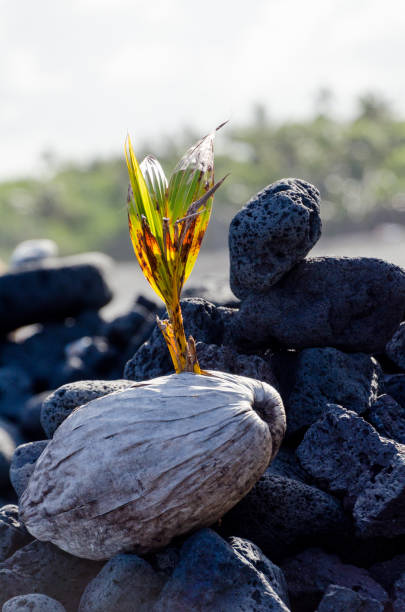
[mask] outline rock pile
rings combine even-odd
[[[130,552],[115,556],[106,563],[77,559],[44,542],[33,540],[19,520],[17,506],[9,503],[0,510],[0,601],[5,611],[31,609],[102,612],[194,610],[203,611],[384,612],[405,610],[405,271],[390,263],[368,258],[306,258],[321,232],[319,191],[313,186],[298,179],[284,179],[264,189],[236,215],[230,226],[231,286],[240,303],[231,308],[194,297],[182,301],[186,332],[198,339],[197,350],[202,367],[250,376],[273,384],[282,396],[287,411],[287,435],[280,453],[248,495],[217,524],[172,542],[168,547],[142,558]],[[19,314],[10,312],[2,322],[4,335],[21,324],[43,322],[43,328],[21,342],[6,336],[0,347],[0,479],[4,502],[15,502],[7,488],[8,468],[17,495],[21,496],[36,460],[60,424],[76,408],[104,395],[128,388],[135,382],[171,372],[167,350],[149,315],[154,308],[141,301],[132,312],[107,324],[96,313],[109,291],[95,278],[97,306],[90,306],[71,295],[72,311],[61,312],[55,288],[55,321],[49,321],[48,305],[39,310],[27,303]],[[4,281],[5,286],[19,288],[10,304],[18,308],[23,278]],[[42,263],[26,286],[36,288],[41,281]],[[66,275],[77,288],[84,273],[75,270]],[[9,311],[4,299],[0,276],[0,310]],[[11,276],[28,273],[18,268]],[[40,392],[57,389],[44,398]]]

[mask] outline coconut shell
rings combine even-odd
[[[75,410],[59,427],[38,461],[20,502],[20,514],[29,532],[39,540],[49,541],[73,555],[96,560],[106,559],[126,550],[144,554],[168,544],[172,538],[203,526],[212,525],[246,495],[260,477],[279,448],[285,429],[285,413],[280,395],[268,384],[244,377],[211,371],[209,376],[190,373],[174,374],[139,383],[134,383],[134,387],[99,398]]]

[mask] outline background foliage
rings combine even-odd
[[[359,114],[349,121],[339,121],[328,112],[328,95],[326,91],[320,96],[317,110],[312,118],[306,121],[275,124],[267,117],[263,107],[257,105],[250,122],[240,126],[228,126],[217,136],[216,179],[230,171],[230,176],[215,197],[214,227],[209,238],[210,247],[225,247],[227,223],[236,210],[258,191],[274,180],[287,176],[302,177],[320,187],[323,200],[322,215],[329,233],[351,230],[368,229],[384,221],[405,222],[405,121],[397,117],[383,101],[372,95],[367,95],[359,100]],[[95,161],[86,165],[70,164],[58,165],[46,178],[17,180],[0,183],[0,256],[6,257],[19,241],[30,238],[54,238],[64,253],[88,250],[101,250],[122,258],[132,257],[126,219],[127,172],[123,156],[115,159]],[[188,130],[172,140],[166,140],[158,151],[152,150],[145,144],[137,153],[139,160],[149,151],[158,156],[166,172],[170,172],[187,147],[201,135]]]

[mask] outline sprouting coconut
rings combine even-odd
[[[148,281],[166,305],[169,319],[158,322],[170,351],[176,373],[139,383],[130,388],[92,401],[76,410],[62,423],[40,457],[20,502],[20,513],[29,531],[38,539],[52,542],[69,553],[91,559],[105,559],[125,550],[143,554],[168,544],[172,538],[203,526],[212,525],[249,492],[279,449],[285,430],[285,414],[280,395],[267,383],[231,374],[200,370],[193,338],[186,339],[180,305],[181,290],[194,265],[209,220],[214,193],[224,180],[214,183],[214,132],[201,140],[181,159],[168,183],[159,162],[150,155],[139,166],[128,137],[126,145],[126,155],[131,185],[128,194],[128,210],[130,234],[138,261]]]

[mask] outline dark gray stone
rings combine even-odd
[[[20,595],[9,600],[3,605],[2,612],[66,612],[66,611],[63,605],[54,599],[42,594],[34,594]]]
[[[20,549],[4,562],[0,564],[0,605],[4,604],[8,599],[17,595],[24,595],[30,593],[41,593],[54,598],[62,604],[68,612],[77,612],[80,598],[88,582],[100,571],[102,564],[98,562],[90,561],[71,556],[51,544],[34,540],[34,541]]]
[[[332,542],[338,540],[350,530],[350,524],[345,516],[341,503],[330,495],[314,487],[292,479],[273,474],[268,470],[245,498],[234,507],[222,520],[222,526],[226,533],[237,535],[252,541],[262,549],[265,554],[277,559],[295,551],[298,547],[319,542]]]
[[[405,571],[398,580],[395,582],[393,592],[393,612],[404,612],[405,608]]]
[[[0,508],[0,562],[5,560],[12,555],[15,551],[29,543],[33,539],[19,519],[18,511],[18,507],[10,504]]]
[[[125,389],[132,386],[132,382],[125,380],[106,381],[100,380],[85,380],[77,382],[71,383],[64,385],[49,395],[43,403],[41,411],[41,423],[46,435],[51,438],[57,428],[71,413],[75,409],[93,400],[111,393]]]
[[[405,409],[405,374],[394,374],[392,375],[384,375],[384,387],[385,393],[393,398]]]
[[[384,352],[386,344],[403,318],[405,307],[405,272],[395,265],[373,258],[318,257],[302,261],[265,294],[260,296],[250,295],[243,301],[233,320],[234,339],[242,346],[249,346],[251,350],[269,346],[276,341],[286,348],[334,347],[344,351],[372,353]]]
[[[355,413],[335,405],[329,405],[328,409],[318,421],[308,429],[297,451],[298,458],[304,468],[316,481],[320,487],[343,497],[346,507],[352,509],[358,535],[362,537],[392,537],[405,533],[405,447],[379,435],[373,427]]]
[[[405,370],[405,322],[402,322],[386,346],[386,354],[401,370]]]
[[[383,394],[377,398],[377,400],[370,408],[367,418],[382,436],[393,439],[405,445],[405,408],[400,405],[389,395]]]
[[[380,602],[373,598],[365,597],[354,591],[345,587],[334,585],[330,585],[327,589],[317,609],[317,612],[384,612],[384,605]]]
[[[43,429],[40,420],[41,411],[43,402],[49,395],[51,391],[45,391],[29,398],[24,405],[20,415],[20,426],[25,435],[31,439],[39,439],[43,437]]]
[[[321,236],[320,195],[317,188],[303,180],[290,178],[280,180],[268,186],[251,199],[236,215],[231,222],[229,232],[230,266],[230,282],[233,293],[242,300],[252,293],[264,293],[298,262],[303,259]]]
[[[389,594],[392,594],[394,583],[400,578],[402,574],[405,574],[405,553],[393,557],[393,558],[386,561],[376,563],[371,566],[368,571],[373,578],[382,585]]]
[[[93,260],[83,256],[79,257],[56,260],[51,263],[47,261],[40,266],[30,268],[0,276],[0,335],[29,324],[76,316],[85,309],[99,309],[110,301],[112,294],[106,283],[104,276],[105,260],[104,256]]]
[[[231,343],[231,336],[228,337],[228,331],[232,317],[236,311],[233,309],[217,306],[200,298],[181,299],[181,305],[186,336],[192,335],[196,342],[200,341],[206,344],[226,344]],[[131,380],[141,381],[164,375],[173,372],[173,367],[167,346],[159,329],[156,325],[150,337],[140,348],[126,365],[124,372],[124,377]],[[166,313],[162,318],[167,317]]]
[[[379,379],[382,374],[380,368],[375,359],[363,353],[347,354],[333,348],[320,348],[306,349],[297,354],[295,368],[295,381],[288,391],[281,392],[286,409],[287,417],[287,433],[291,435],[301,431],[316,421],[320,416],[328,403],[337,403],[360,414],[366,411],[376,400],[379,386]]]
[[[310,478],[298,461],[294,450],[286,445],[282,445],[277,454],[267,469],[265,473],[287,478],[305,483],[309,483]]]
[[[154,608],[154,612],[178,612],[183,609],[192,612],[214,612],[218,611],[229,612],[236,610],[243,612],[279,611],[288,612],[289,608],[284,583],[281,583],[281,572],[254,545],[249,543],[245,546],[238,540],[228,544],[219,535],[208,529],[202,529],[193,535],[186,541],[181,550],[181,558],[172,575],[166,583]]]
[[[40,441],[30,442],[17,447],[13,455],[10,468],[10,480],[19,499],[26,488],[29,479],[34,470],[36,461],[42,453],[48,443],[48,440],[42,440]]]
[[[17,365],[11,365],[0,367],[0,416],[8,418],[18,422],[25,403],[28,399],[31,392],[31,381],[23,369]]]
[[[99,573],[87,586],[80,601],[79,612],[134,612],[149,612],[156,601],[165,582],[164,578],[154,571],[150,564],[133,554],[120,554],[109,560]]]
[[[323,550],[316,548],[311,548],[290,559],[286,560],[281,566],[287,581],[293,612],[312,612],[316,609],[327,589],[331,585],[343,586],[356,592],[362,597],[374,599],[381,603],[384,607],[388,602],[388,596],[386,592],[368,573],[365,569],[342,563],[336,555],[327,554]]]
[[[65,354],[66,360],[62,370],[62,375],[67,383],[87,379],[99,379],[108,378],[109,373],[114,366],[118,353],[116,349],[104,338],[99,336],[85,336],[68,344],[65,348]]]

